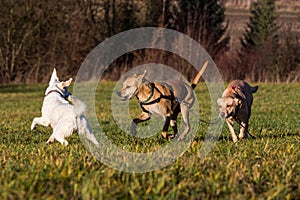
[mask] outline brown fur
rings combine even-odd
[[[227,123],[231,133],[234,142],[237,142],[238,139],[235,133],[234,128],[234,121],[239,122],[240,128],[239,139],[243,139],[247,138],[248,130],[248,126],[249,120],[251,113],[251,108],[253,101],[253,96],[252,94],[256,92],[259,86],[252,87],[247,83],[241,80],[235,80],[231,81],[223,93],[222,98],[217,99],[217,102],[220,108],[220,117],[226,119],[226,123]]]
[[[201,76],[204,72],[207,66],[208,62],[206,62],[202,68],[193,81],[191,86],[182,81],[178,80],[172,80],[164,82],[157,82],[151,83],[145,79],[146,73],[139,75],[134,75],[128,78],[124,81],[122,89],[118,93],[122,101],[128,100],[135,96],[138,98],[139,102],[145,103],[141,106],[143,111],[138,118],[133,119],[131,127],[131,131],[134,136],[136,133],[136,126],[137,124],[150,119],[151,115],[157,115],[163,117],[165,123],[164,124],[162,135],[164,138],[168,138],[167,133],[170,124],[173,129],[174,135],[169,136],[172,138],[176,136],[178,132],[176,122],[179,112],[181,112],[182,116],[185,126],[184,132],[180,135],[179,139],[183,139],[186,134],[190,131],[189,118],[189,109],[193,106],[195,98],[193,93],[193,89],[197,84]],[[173,95],[174,99],[166,98],[160,98],[163,96],[169,96],[169,97]],[[146,104],[150,102],[154,102],[155,103]],[[155,102],[154,101],[159,99],[159,101]]]

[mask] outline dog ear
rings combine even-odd
[[[68,81],[62,82],[62,88],[67,87],[71,84],[73,79],[71,77]]]
[[[139,82],[140,84],[144,81],[145,77],[147,74],[147,70],[145,69],[144,73],[139,76],[138,79],[139,77]]]
[[[217,103],[220,107],[222,104],[223,99],[221,98],[219,98],[217,99]]]
[[[147,74],[147,70],[145,69],[143,74],[141,75],[143,79],[144,79]]]
[[[51,78],[49,84],[49,85],[53,85],[54,83],[59,81],[59,79],[58,79],[56,70],[54,67],[53,72],[51,76]]]

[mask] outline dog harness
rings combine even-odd
[[[138,97],[139,96],[136,96],[137,98],[140,102],[140,107],[142,108],[143,112],[150,113],[144,106],[147,105],[151,105],[157,103],[159,103],[161,99],[166,99],[171,101],[171,108],[173,108],[175,99],[173,91],[169,89],[170,93],[170,95],[165,95],[156,87],[154,83],[150,83],[151,87],[151,93],[149,97],[144,101],[140,101]],[[161,95],[156,99],[152,100],[153,101],[147,102],[153,97],[154,93],[154,89],[155,90]]]
[[[60,88],[56,86],[58,90],[51,90],[44,96],[47,96],[52,93],[57,93],[63,98],[67,100],[67,99],[70,94],[68,91],[68,95],[65,95],[66,93],[60,89]]]

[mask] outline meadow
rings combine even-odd
[[[0,184],[0,199],[300,199],[300,119],[299,115],[300,107],[299,95],[300,91],[300,84],[262,84],[254,97],[252,116],[250,122],[250,131],[256,138],[233,143],[228,128],[224,126],[222,133],[216,144],[215,148],[205,157],[198,157],[208,125],[200,121],[196,136],[187,151],[170,165],[159,170],[143,173],[131,173],[115,170],[101,163],[88,152],[80,140],[79,136],[75,132],[68,140],[70,145],[64,146],[56,142],[50,145],[45,145],[52,132],[51,127],[39,127],[35,130],[30,132],[30,126],[33,118],[40,115],[46,85],[0,85],[0,92],[0,171],[1,175]],[[104,87],[97,89],[96,99],[101,99],[102,104],[96,104],[97,115],[106,134],[114,143],[128,150],[146,151],[168,143],[158,134],[148,139],[140,139],[134,142],[132,137],[123,134],[113,120],[110,107],[110,97],[114,86],[113,82],[106,82]],[[200,119],[209,120],[210,112],[210,100],[205,86],[202,82],[195,90],[200,103]],[[137,116],[140,112],[136,101],[130,103],[132,107],[132,115]]]

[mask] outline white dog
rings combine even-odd
[[[91,129],[87,120],[84,116],[85,107],[84,103],[75,97],[70,95],[68,91],[68,86],[72,83],[72,78],[64,82],[60,82],[57,76],[56,69],[54,69],[49,84],[48,88],[46,89],[45,96],[42,107],[42,117],[38,117],[34,118],[31,126],[31,130],[33,130],[37,124],[45,126],[51,125],[53,132],[49,139],[48,138],[47,144],[53,142],[55,138],[59,142],[64,145],[69,145],[65,138],[70,136],[74,130],[77,130],[79,134],[84,136],[95,144],[99,144],[96,139]]]

